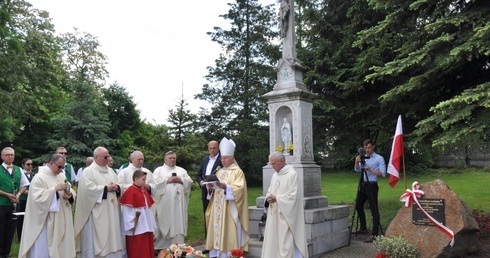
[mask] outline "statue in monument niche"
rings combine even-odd
[[[288,23],[290,7],[288,1],[289,0],[282,0],[280,5],[279,14],[279,21],[281,25],[281,36],[282,38],[286,37],[288,27]]]
[[[281,129],[281,138],[284,145],[284,149],[286,152],[290,144],[292,144],[292,137],[291,126],[286,117],[282,120],[284,121],[282,126]]]

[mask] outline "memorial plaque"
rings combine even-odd
[[[421,206],[424,210],[436,220],[444,225],[445,225],[445,199],[433,199],[418,199]],[[415,202],[412,205],[412,223],[416,225],[421,225],[434,226],[434,225],[418,206]]]

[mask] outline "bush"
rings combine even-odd
[[[383,257],[400,258],[414,258],[418,257],[418,251],[415,245],[407,242],[403,237],[399,236],[389,237],[380,236],[375,239],[373,243],[376,249],[381,253]]]

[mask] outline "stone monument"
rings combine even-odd
[[[272,91],[262,96],[268,100],[270,127],[270,153],[276,151],[276,146],[290,144],[283,149],[288,150],[291,145],[293,149],[292,154],[286,155],[286,162],[295,168],[298,174],[300,189],[304,194],[305,219],[309,257],[318,257],[325,252],[345,246],[349,243],[350,232],[349,227],[349,206],[338,206],[328,205],[328,198],[321,195],[321,168],[314,162],[312,116],[313,100],[317,95],[307,90],[303,80],[303,74],[304,68],[297,58],[295,42],[294,0],[282,0],[279,12],[283,47],[282,52],[282,57],[279,61],[277,69],[277,82]],[[265,196],[256,199],[256,206],[249,207],[250,213],[250,230],[252,239],[259,239],[260,235],[258,225],[262,216]],[[263,167],[263,195],[267,192],[274,171],[270,164]],[[246,257],[260,257],[261,242],[251,241],[250,252]],[[289,126],[290,138],[284,138]]]
[[[420,187],[424,194],[419,201],[421,204],[423,199],[436,200],[440,200],[440,203],[431,204],[424,208],[426,212],[453,231],[455,239],[454,246],[450,247],[451,238],[438,228],[431,223],[417,223],[415,215],[413,211],[418,209],[416,203],[412,203],[412,208],[402,207],[395,218],[391,222],[385,234],[387,237],[394,236],[401,236],[411,243],[417,246],[420,258],[439,257],[465,257],[479,248],[478,243],[479,243],[477,233],[479,229],[478,225],[465,203],[461,201],[453,191],[446,185],[444,181],[438,179],[433,181],[424,183]],[[434,214],[439,213],[443,216],[438,219]],[[434,205],[441,203],[442,200],[443,205]],[[427,219],[423,215],[422,218]]]

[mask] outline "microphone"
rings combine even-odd
[[[220,168],[221,170],[221,166],[217,166],[216,169],[210,174],[215,174]]]

